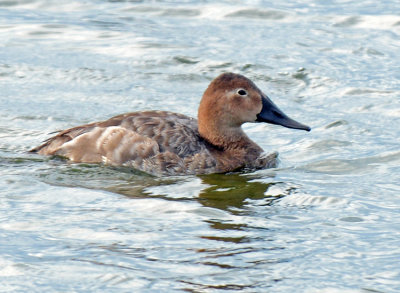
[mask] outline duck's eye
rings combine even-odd
[[[237,92],[238,94],[242,96],[246,96],[247,95],[247,91],[246,91],[243,89],[239,89]]]

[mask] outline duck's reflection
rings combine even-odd
[[[208,186],[199,192],[198,200],[203,206],[217,209],[229,212],[232,216],[239,216],[239,221],[221,218],[214,218],[206,220],[215,232],[215,234],[201,236],[201,238],[217,241],[221,241],[231,243],[245,243],[253,241],[247,232],[253,228],[240,216],[251,216],[251,211],[246,206],[251,200],[260,200],[264,205],[273,204],[271,203],[279,197],[271,197],[267,195],[268,189],[275,184],[272,176],[269,177],[252,174],[231,173],[233,174],[216,174],[201,176],[202,182]]]
[[[158,178],[144,175],[138,176],[134,176],[127,182],[120,184],[107,187],[108,191],[136,198],[151,197],[162,198],[168,200],[197,200],[202,206],[222,210],[237,215],[246,213],[244,206],[248,200],[259,200],[263,199],[268,204],[281,197],[278,196],[270,197],[266,194],[269,188],[275,184],[272,175],[269,176],[253,174],[249,175],[241,173],[232,173],[228,174],[215,174],[190,177]]]
[[[254,176],[248,176],[238,173],[233,173],[231,174],[214,174],[201,176],[203,183],[209,186],[200,191],[198,201],[205,206],[229,211],[235,214],[243,212],[243,206],[247,200],[252,199],[256,200],[265,198],[265,194],[269,187],[275,183],[265,183],[256,179],[261,179]]]
[[[151,176],[141,172],[132,170],[131,168],[102,166],[97,164],[58,164],[57,161],[52,161],[57,168],[55,169],[53,165],[47,169],[42,169],[40,176],[41,180],[53,185],[77,187],[104,190],[134,198],[155,197],[162,198],[166,200],[176,200],[189,199],[197,201],[206,207],[214,208],[230,212],[235,214],[241,212],[246,201],[253,200],[265,199],[267,190],[276,183],[273,171],[263,172],[245,173],[241,172],[222,174],[216,174],[193,176],[163,177],[163,178]]]
[[[245,234],[232,236],[232,231],[243,232],[250,228],[244,217],[248,216],[252,217],[254,212],[249,206],[268,206],[284,195],[268,195],[268,190],[277,183],[272,171],[267,172],[218,174],[194,176],[159,178],[121,168],[115,168],[86,164],[80,164],[66,166],[61,164],[55,173],[53,168],[41,174],[41,179],[50,184],[67,186],[80,187],[91,189],[103,190],[133,198],[158,198],[168,201],[181,201],[198,202],[200,206],[195,213],[200,214],[204,212],[204,219],[214,231],[220,231],[213,235],[202,235],[199,237],[216,240],[239,243],[249,241]],[[252,201],[259,201],[254,205]],[[207,216],[207,212],[214,215]],[[234,221],[230,219],[236,217]]]

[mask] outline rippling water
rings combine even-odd
[[[160,292],[173,291],[210,292],[242,290],[246,292],[400,292],[400,56],[400,1],[388,1],[274,1],[64,1],[30,0],[10,1],[0,0],[0,292]],[[280,168],[253,173],[156,178],[123,168],[78,164],[27,154],[27,150],[49,137],[50,132],[126,112],[147,109],[171,110],[196,117],[198,102],[209,81],[223,71],[234,71],[250,77],[288,114],[313,127],[311,134],[268,125],[249,124],[244,127],[251,137],[267,151],[280,151]]]

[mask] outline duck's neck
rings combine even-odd
[[[255,168],[259,167],[258,159],[263,152],[262,148],[260,147],[247,136],[240,127],[227,129],[228,128],[210,130],[210,128],[206,129],[199,127],[200,134],[208,143],[208,149],[212,155],[217,161],[217,168],[218,172],[227,172],[236,170],[247,167],[250,168]]]
[[[222,127],[210,124],[203,124],[199,123],[199,132],[202,137],[208,142],[218,148],[223,150],[242,149],[247,149],[252,148],[259,149],[262,151],[260,147],[251,140],[244,132],[240,126],[229,127],[227,126]]]

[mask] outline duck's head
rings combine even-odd
[[[222,131],[226,131],[230,129],[239,128],[243,123],[250,122],[263,122],[280,125],[289,128],[310,131],[310,127],[294,120],[290,118],[285,114],[250,80],[242,75],[231,73],[223,73],[212,81],[206,90],[202,98],[198,111],[199,127],[200,134],[207,136],[207,133],[214,132],[219,129]]]

